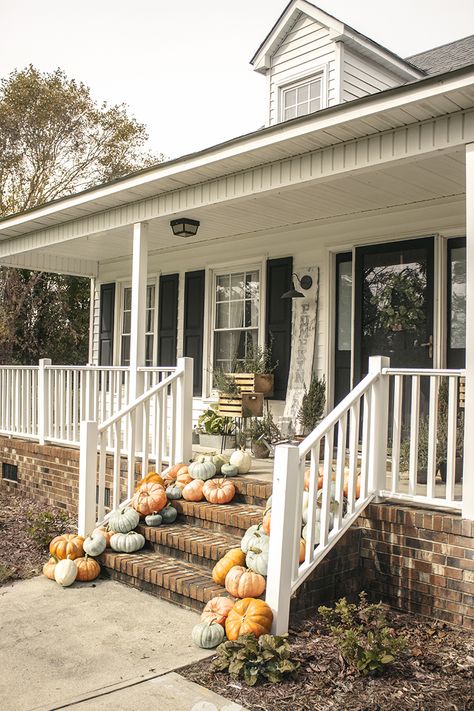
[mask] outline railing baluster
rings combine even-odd
[[[449,377],[448,396],[448,412],[447,435],[447,453],[446,490],[446,500],[450,502],[454,501],[455,478],[456,456],[457,422],[457,385],[458,381],[457,377]]]
[[[358,453],[359,425],[360,417],[360,400],[358,399],[350,408],[350,430],[349,437],[350,443],[348,483],[348,513],[351,514],[354,512],[357,475]]]
[[[133,494],[135,482],[135,471],[136,449],[136,411],[132,410],[128,416],[129,424],[128,451],[127,455],[128,467],[127,494],[130,499]]]
[[[305,563],[311,564],[314,558],[314,551],[316,540],[317,495],[318,491],[317,482],[318,484],[319,471],[320,449],[320,441],[317,441],[311,449],[310,458],[310,474],[308,492],[308,497],[307,518],[306,529],[307,533],[306,538]],[[319,535],[316,542],[319,543]]]
[[[430,499],[435,497],[435,483],[437,467],[437,427],[438,407],[439,385],[439,376],[430,376],[430,383],[429,417],[428,432],[428,449],[427,472],[427,495]]]
[[[418,456],[419,428],[420,406],[420,375],[412,375],[411,402],[410,435],[409,477],[409,485],[408,490],[410,495],[415,495],[417,486]]]
[[[148,402],[144,402],[142,408],[143,406],[142,431],[142,478],[145,477],[148,472],[149,454],[149,425],[150,423]]]
[[[113,460],[113,490],[112,494],[113,508],[118,508],[120,501],[120,478],[121,456],[121,421],[117,420],[114,425],[115,437],[115,442]]]
[[[344,478],[344,474],[346,455],[347,423],[347,412],[345,412],[338,422],[337,443],[336,477],[335,492],[335,499],[337,503],[337,509],[335,513],[335,528],[340,529],[342,525],[343,515],[343,500]]]
[[[371,417],[371,405],[372,401],[370,389],[363,397],[363,420],[362,427],[361,460],[360,489],[359,497],[356,498],[366,499],[368,483],[368,468],[369,446],[370,419]]]
[[[101,521],[105,515],[105,484],[106,462],[107,432],[102,432],[99,437],[100,444],[99,459],[98,484],[98,508],[97,513],[98,521]]]
[[[175,460],[176,446],[176,437],[177,429],[176,425],[177,411],[177,392],[176,381],[173,381],[171,385],[170,391],[171,401],[171,429],[169,432],[169,464],[173,464]]]
[[[329,531],[332,526],[330,526],[330,509],[332,482],[333,437],[334,433],[333,428],[330,428],[325,437],[324,454],[324,469],[322,495],[321,515],[320,524],[320,537],[319,542],[320,546],[326,546],[328,541]]]
[[[400,463],[400,448],[402,429],[402,411],[403,389],[403,376],[397,374],[394,379],[393,408],[392,439],[392,452],[391,471],[392,475],[391,484],[391,490],[393,493],[399,491]]]

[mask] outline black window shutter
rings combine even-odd
[[[183,355],[194,359],[193,380],[193,394],[199,397],[202,393],[203,356],[204,299],[205,291],[205,270],[185,272],[184,328],[183,339]]]
[[[115,283],[102,284],[100,288],[100,312],[99,335],[99,365],[108,366],[113,366],[113,349],[114,327],[115,297]]]
[[[266,336],[267,344],[272,344],[272,359],[279,362],[275,372],[274,399],[285,400],[289,373],[291,352],[292,306],[292,299],[281,299],[282,294],[291,289],[293,266],[293,261],[292,257],[267,260],[266,307]]]
[[[178,273],[169,275],[161,275],[159,282],[159,303],[158,326],[158,366],[176,366],[177,341],[178,299],[179,277]]]

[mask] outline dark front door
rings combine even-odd
[[[390,356],[392,367],[430,368],[433,364],[434,246],[433,237],[360,248],[356,249],[355,270],[355,329],[354,384],[367,373],[369,357],[373,355]]]

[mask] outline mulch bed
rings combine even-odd
[[[241,704],[250,711],[358,711],[466,711],[474,709],[474,635],[438,622],[431,623],[411,615],[389,611],[389,618],[392,626],[406,637],[409,651],[401,657],[380,677],[361,676],[347,667],[339,653],[333,637],[326,632],[319,622],[316,614],[289,632],[294,655],[302,663],[297,680],[277,684],[263,683],[251,688],[221,672],[210,672],[210,658],[179,670],[183,676]]]
[[[49,506],[24,496],[0,490],[0,586],[13,580],[28,578],[38,574],[48,558],[48,551],[46,546],[39,545],[28,535],[28,529],[37,515],[43,512],[55,512]],[[73,522],[71,520],[71,531]]]

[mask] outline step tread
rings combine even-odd
[[[151,543],[168,547],[183,552],[216,561],[230,549],[240,547],[241,537],[225,532],[201,528],[188,524],[179,522],[172,524],[167,524],[157,527],[142,525],[138,527],[139,532]]]
[[[224,524],[226,523],[237,528],[247,528],[249,518],[255,523],[260,523],[266,507],[258,505],[244,503],[212,504],[206,501],[196,502],[186,501],[182,499],[178,499],[171,502],[178,512],[199,519],[213,521]]]
[[[180,560],[163,554],[151,551],[138,552],[133,554],[118,553],[107,549],[102,556],[102,563],[105,567],[149,583],[156,587],[169,590],[184,597],[204,604],[214,596],[226,595],[226,590],[213,581],[210,571],[198,565]]]

